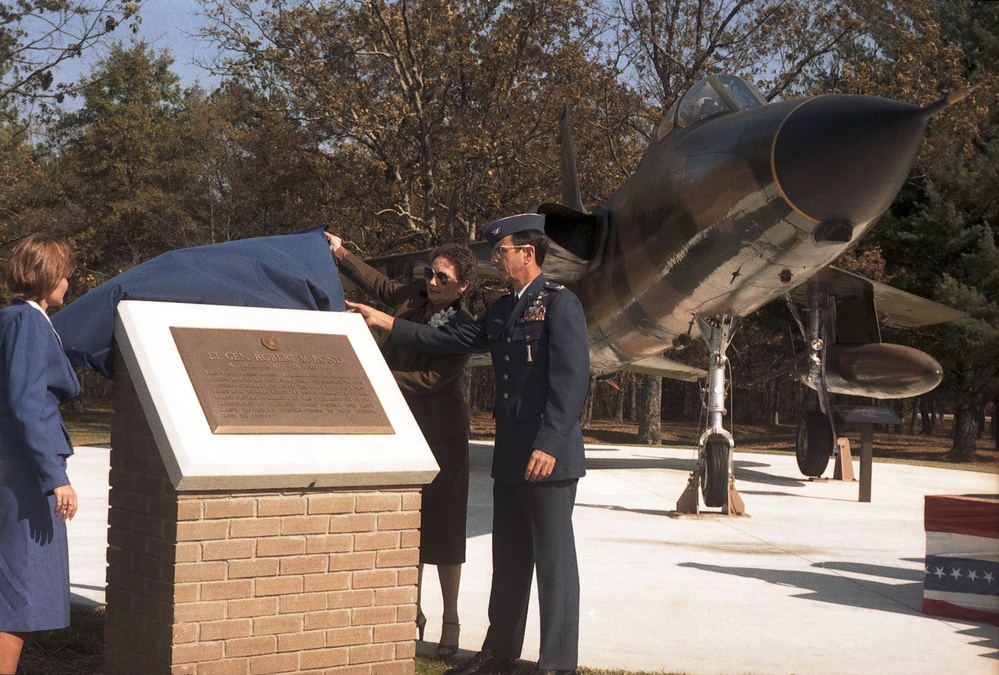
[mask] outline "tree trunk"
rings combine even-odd
[[[997,417],[999,417],[999,392],[997,392],[995,399],[993,402],[991,423],[992,437],[995,444],[995,449],[999,452],[999,421],[997,421]]]
[[[952,447],[948,454],[948,458],[954,461],[960,462],[972,460],[975,456],[975,430],[973,406],[966,404],[961,404],[956,407],[954,415],[954,430]]]
[[[975,435],[976,439],[982,438],[984,434],[986,426],[986,406],[984,401],[975,406],[975,422],[976,430]]]
[[[662,441],[661,420],[662,378],[654,375],[642,375],[641,402],[639,417],[638,443],[646,445],[661,445]]]
[[[628,391],[629,395],[628,420],[632,422],[637,421],[638,417],[638,400],[637,402],[638,389],[637,378],[630,375],[629,380]]]
[[[919,405],[921,421],[920,434],[927,436],[932,435],[934,426],[934,419],[931,408],[932,399],[931,401],[924,397],[920,399]]]
[[[767,396],[765,416],[765,423],[776,427],[779,423],[778,401],[779,403],[779,387],[778,378],[774,377],[770,381],[767,387]]]
[[[619,384],[621,388],[615,393],[615,405],[614,418],[616,422],[623,423],[624,419],[625,399],[626,389],[628,385],[627,380],[627,375],[623,373],[618,373],[617,378]]]

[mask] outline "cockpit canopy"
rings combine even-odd
[[[676,101],[660,124],[656,135],[658,140],[662,138],[676,127],[685,128],[716,114],[761,107],[766,104],[765,99],[753,86],[737,76],[729,75],[710,75],[705,79],[700,81],[694,85]]]

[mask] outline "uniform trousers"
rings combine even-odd
[[[579,605],[579,580],[575,544],[571,520],[578,478],[558,481],[514,483],[494,482],[492,554],[493,574],[488,613],[489,627],[482,649],[500,658],[519,658],[522,650],[534,571],[537,570],[540,617],[540,650],[538,668],[548,670],[575,670],[578,657]]]

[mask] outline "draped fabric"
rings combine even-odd
[[[951,617],[999,625],[999,495],[926,495],[925,500],[924,521],[927,540],[924,581],[923,613]]]
[[[172,251],[145,262],[113,278],[69,304],[52,316],[53,324],[62,338],[65,351],[73,365],[91,368],[108,378],[113,377],[113,338],[115,309],[119,301],[124,299],[275,308],[340,311],[345,309],[343,289],[321,226],[294,234],[255,238]]]

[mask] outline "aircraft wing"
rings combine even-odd
[[[627,364],[621,370],[649,375],[658,375],[666,378],[689,382],[694,382],[707,377],[707,371],[702,369],[660,356],[653,356]]]
[[[545,277],[557,283],[567,284],[577,281],[592,268],[602,248],[606,234],[606,226],[602,217],[575,211],[553,204],[542,204],[537,211],[546,215],[546,231],[552,230],[560,243],[551,238],[549,251],[544,264]],[[396,254],[365,259],[366,263],[389,277],[403,281],[408,281],[421,275],[429,254],[428,250]],[[467,244],[476,256],[478,263],[477,272],[479,279],[496,279],[496,270],[491,262],[492,248],[486,241],[478,241]],[[345,288],[354,288],[345,278],[344,282]]]
[[[364,262],[383,274],[404,283],[411,281],[415,278],[422,275],[423,267],[428,264],[427,258],[429,250],[418,251],[368,258],[364,258]],[[345,289],[354,289],[357,287],[343,275],[342,280]]]
[[[901,328],[912,328],[954,321],[964,316],[963,312],[879,282],[873,281],[855,273],[828,266],[812,277],[809,282],[817,282],[826,286],[831,294],[835,295],[838,301],[867,295],[872,293],[878,317],[883,324]],[[808,284],[803,284],[791,292],[792,300],[800,304],[807,304],[806,289]]]
[[[400,281],[407,282],[422,275],[423,268],[428,264],[428,258],[431,248],[418,251],[395,254],[364,259],[365,263],[382,273],[392,278]],[[496,279],[496,269],[491,263],[492,248],[486,241],[470,242],[469,247],[476,256],[478,262],[477,273],[479,279]],[[345,288],[355,288],[348,280],[344,279]]]

